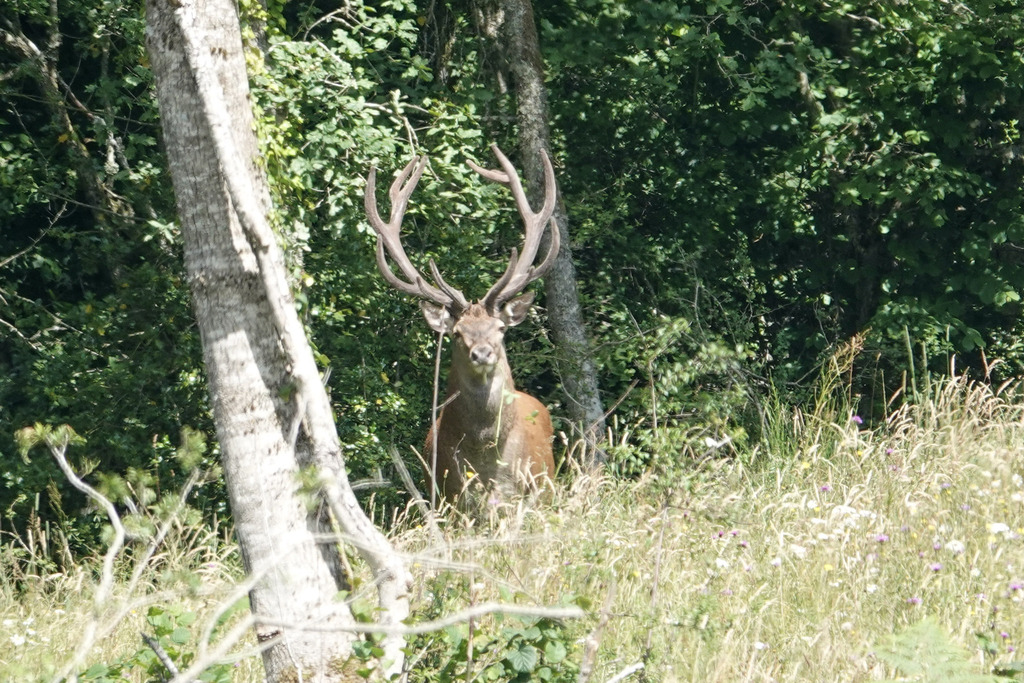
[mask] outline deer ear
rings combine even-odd
[[[419,304],[426,320],[428,324],[435,332],[442,333],[451,333],[454,323],[454,319],[446,307],[422,299]]]
[[[509,301],[502,306],[498,317],[509,327],[515,326],[524,321],[534,300],[534,292],[528,292]]]

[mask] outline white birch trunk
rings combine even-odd
[[[163,132],[179,209],[186,264],[202,345],[234,524],[246,570],[258,580],[250,594],[259,642],[269,644],[263,655],[268,680],[344,681],[351,651],[353,618],[346,604],[335,597],[344,584],[337,542],[323,538],[331,532],[328,516],[311,512],[299,490],[299,468],[316,466],[323,483],[322,494],[341,529],[354,541],[373,572],[380,596],[381,621],[395,626],[408,615],[409,574],[384,537],[369,523],[348,486],[330,407],[288,288],[283,257],[266,219],[270,196],[259,163],[238,19],[232,0],[147,1],[148,45],[157,88]],[[401,666],[403,639],[394,635],[383,642],[391,672]]]

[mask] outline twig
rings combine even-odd
[[[608,680],[607,683],[619,683],[638,671],[643,670],[646,665],[642,662],[638,662],[628,667],[627,667]]]
[[[73,657],[53,679],[55,683],[65,680],[84,658],[95,642],[95,636],[102,609],[110,595],[114,579],[113,565],[125,542],[126,532],[118,513],[112,502],[98,491],[78,477],[67,461],[66,450],[71,437],[66,437],[59,443],[49,439],[45,442],[63,474],[72,485],[99,505],[106,513],[114,530],[114,537],[104,557],[101,573],[101,578],[93,599],[93,614],[86,624]]]
[[[663,545],[665,530],[667,523],[668,506],[667,505],[662,508],[662,517],[657,548],[651,591],[650,595],[652,610],[656,610],[657,606],[661,564],[663,552]],[[649,657],[651,652],[651,643],[653,635],[653,628],[649,628],[646,637],[643,657],[645,662]]]
[[[614,575],[612,575],[605,600],[601,611],[601,615],[597,625],[585,639],[584,646],[577,683],[587,683],[592,675],[595,667],[598,649],[603,632],[609,620],[612,605],[615,597],[617,584]]]
[[[348,632],[369,634],[373,633],[406,636],[426,634],[490,614],[497,614],[555,619],[573,619],[585,617],[585,613],[580,607],[551,607],[512,605],[491,602],[487,602],[466,609],[443,618],[410,626],[367,623],[355,623],[343,625],[319,625],[311,623],[299,623],[276,620],[260,616],[255,618],[264,625],[310,632]]]
[[[438,405],[441,357],[444,336],[443,332],[439,332],[435,357],[431,421],[431,435],[432,439],[429,478],[431,483],[430,500],[430,510],[436,509],[438,487],[437,474],[438,436],[438,414],[440,409]]]
[[[423,516],[425,523],[434,543],[444,547],[445,539],[439,528],[434,510],[429,505],[417,488],[397,449],[393,445],[387,448],[399,476],[415,504]]]
[[[157,658],[164,666],[172,676],[178,676],[179,672],[174,662],[162,647],[157,639],[150,636],[144,632],[140,632],[141,637],[148,647],[153,651]]]

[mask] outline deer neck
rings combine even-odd
[[[510,368],[502,352],[499,361],[487,372],[482,372],[477,368],[473,368],[466,358],[455,358],[449,375],[448,396],[451,401],[446,408],[446,413],[460,423],[466,439],[484,447],[491,444],[500,446],[514,422],[515,404],[513,400],[515,390]]]

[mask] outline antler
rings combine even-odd
[[[378,236],[376,254],[377,264],[385,280],[399,291],[426,299],[457,312],[465,310],[469,304],[462,293],[445,282],[432,259],[428,262],[437,287],[428,283],[412,264],[403,247],[400,238],[400,228],[409,199],[425,168],[428,157],[422,156],[413,159],[396,178],[389,191],[391,206],[390,222],[384,223],[377,208],[375,180],[376,168],[371,167],[367,180],[364,197],[364,203],[368,219]],[[400,278],[390,269],[385,256],[385,250],[398,267],[405,279]]]
[[[525,227],[525,235],[521,258],[514,247],[511,252],[508,266],[504,274],[491,288],[481,301],[489,311],[493,311],[532,282],[545,274],[553,265],[559,249],[559,229],[553,217],[556,200],[556,190],[554,172],[550,159],[545,151],[541,152],[544,169],[544,202],[540,211],[533,212],[516,171],[512,164],[496,145],[492,145],[492,149],[499,161],[502,171],[485,169],[470,161],[466,161],[472,169],[485,178],[506,185],[510,188]],[[532,265],[537,255],[541,238],[550,220],[551,238],[545,259],[537,268]]]

